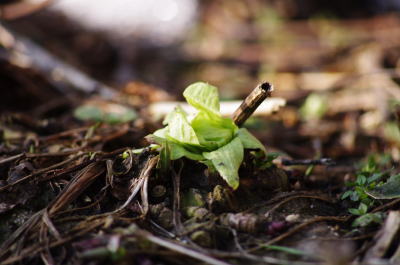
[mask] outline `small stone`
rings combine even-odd
[[[300,215],[298,214],[289,214],[291,215],[287,215],[285,219],[287,222],[295,222],[299,219]]]

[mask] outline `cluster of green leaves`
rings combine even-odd
[[[382,180],[388,176],[388,172],[382,169],[383,166],[387,164],[390,159],[390,156],[382,155],[384,156],[375,156],[373,155],[368,157],[367,163],[365,163],[357,173],[355,181],[347,182],[346,184],[350,189],[342,194],[341,199],[349,199],[354,202],[358,203],[358,207],[349,209],[350,213],[359,217],[353,222],[353,226],[366,226],[372,223],[380,223],[383,217],[382,213],[368,213],[368,210],[378,202],[371,194],[378,188],[386,183]]]
[[[165,118],[164,123],[165,127],[148,136],[149,140],[162,146],[161,157],[166,159],[175,160],[184,157],[204,163],[212,169],[216,170],[225,181],[235,190],[239,185],[239,180],[238,171],[244,156],[244,149],[258,149],[265,153],[265,148],[257,139],[244,128],[238,128],[231,119],[222,117],[220,113],[220,105],[217,87],[201,82],[193,84],[186,88],[183,94],[187,102],[197,110],[196,115],[189,115],[179,106]]]

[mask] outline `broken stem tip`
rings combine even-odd
[[[233,120],[236,125],[240,127],[254,112],[257,108],[266,98],[271,96],[271,92],[273,91],[273,87],[270,83],[266,82],[263,82],[256,87],[246,98],[239,107],[234,113],[233,116]]]

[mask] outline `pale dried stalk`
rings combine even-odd
[[[259,106],[266,98],[271,96],[271,92],[273,91],[273,87],[269,82],[265,82],[258,85],[246,98],[235,112],[233,113],[232,118],[237,126],[241,126],[254,112]]]

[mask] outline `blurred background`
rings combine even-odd
[[[220,88],[221,97],[226,100],[243,98],[263,79],[275,84],[274,97],[284,98],[288,104],[273,117],[252,119],[246,124],[269,146],[276,147],[295,157],[305,157],[325,155],[338,158],[362,156],[369,152],[389,152],[399,160],[400,132],[397,125],[396,115],[400,98],[400,0],[323,1],[319,0],[249,0],[237,1],[207,0],[113,0],[55,0],[46,2],[45,7],[28,15],[2,21],[7,30],[31,41],[48,53],[102,84],[139,99],[130,103],[136,107],[154,101],[171,99],[182,100],[181,93],[186,86],[199,80],[208,82]],[[39,81],[33,72],[34,86],[12,68],[23,65],[20,60],[16,65],[9,60],[10,65],[2,64],[0,71],[1,91],[8,93],[1,100],[1,110],[30,111],[59,97],[59,91],[54,92],[45,81]],[[7,49],[7,35],[3,32],[1,36],[3,48]],[[51,78],[57,79],[57,73],[52,72]],[[35,72],[35,63],[29,68]],[[95,87],[89,93],[97,92]]]

